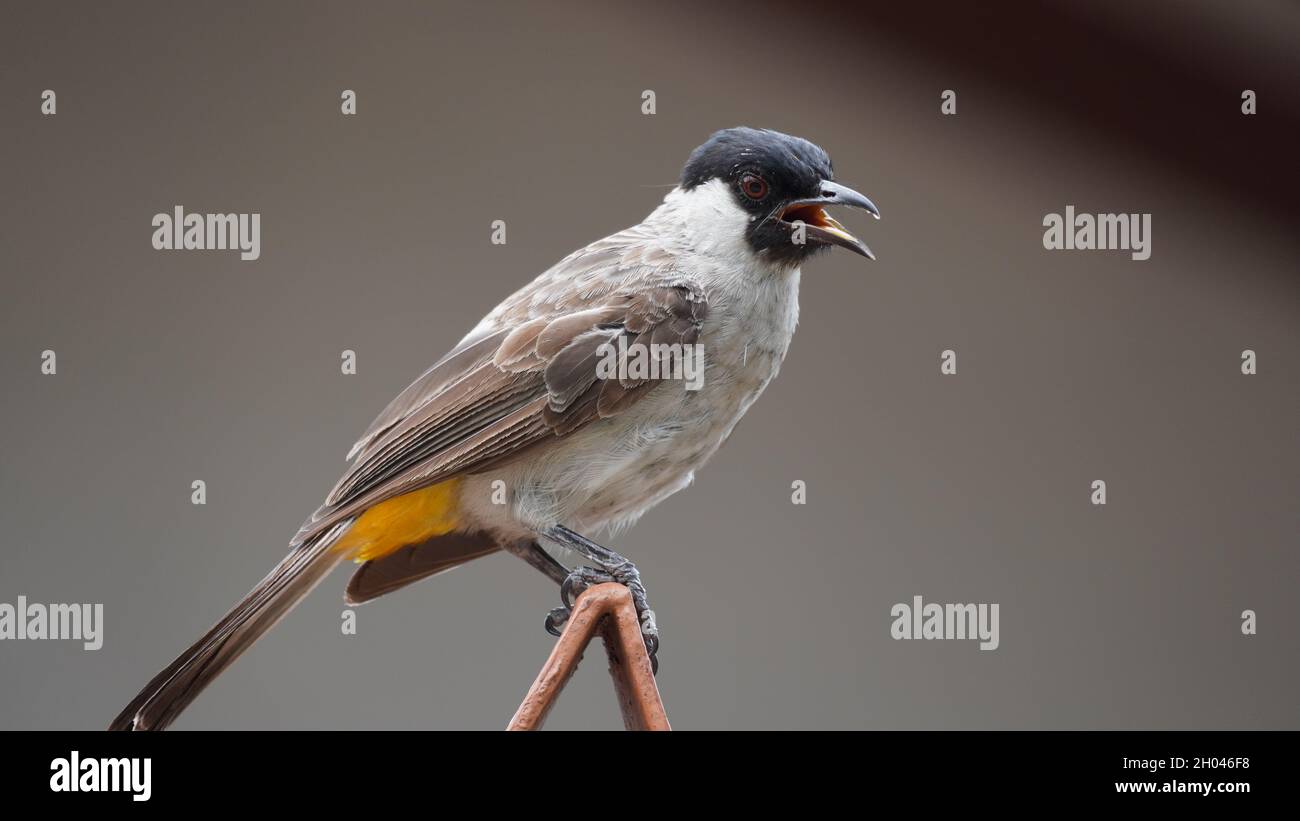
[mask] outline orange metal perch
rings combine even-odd
[[[592,587],[579,596],[562,634],[507,728],[512,731],[541,729],[562,690],[578,667],[584,651],[599,630],[607,653],[609,667],[626,730],[671,730],[640,631],[639,623],[630,592],[622,584],[606,583]]]

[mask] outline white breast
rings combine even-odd
[[[623,416],[607,420],[579,433],[570,463],[547,478],[568,487],[570,502],[554,513],[592,531],[626,527],[659,502],[691,483],[695,473],[727,439],[737,423],[780,369],[797,323],[799,271],[737,270],[706,271],[710,289],[710,311],[700,336],[706,363],[703,382],[698,391],[688,390],[683,382],[666,382]]]
[[[654,505],[691,483],[695,473],[727,439],[736,424],[779,370],[797,324],[799,270],[774,266],[754,255],[744,238],[745,214],[717,180],[689,192],[674,191],[641,226],[669,247],[682,275],[707,290],[709,310],[699,336],[706,364],[701,389],[690,391],[683,380],[663,383],[619,416],[589,424],[546,453],[507,466],[489,476],[477,477],[463,495],[467,501],[489,496],[488,481],[503,478],[510,491],[509,511],[473,504],[477,519],[496,530],[522,534],[562,523],[588,535],[628,526]]]

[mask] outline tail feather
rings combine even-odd
[[[109,726],[109,730],[161,730],[169,726],[209,683],[282,618],[328,574],[344,556],[332,548],[350,523],[342,522],[317,538],[294,549],[240,602],[200,639],[151,680]]]
[[[364,603],[426,578],[452,569],[474,559],[491,554],[500,549],[496,541],[485,534],[452,532],[401,548],[380,558],[370,560],[361,565],[351,578],[345,593],[345,603],[355,605]]]

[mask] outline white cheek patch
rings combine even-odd
[[[754,254],[745,237],[752,217],[737,202],[728,184],[719,179],[713,179],[688,191],[678,187],[668,194],[662,207],[684,239],[698,252],[721,256],[753,258]]]

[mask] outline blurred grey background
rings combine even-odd
[[[665,194],[689,152],[717,128],[747,123],[801,134],[829,150],[838,175],[881,205],[881,222],[845,217],[879,255],[874,265],[844,253],[818,258],[803,272],[802,325],[781,375],[698,480],[612,544],[641,565],[663,629],[661,692],[676,728],[1298,728],[1300,304],[1296,216],[1300,14],[1294,2],[1204,2],[1031,4],[976,10],[912,4],[687,3],[500,5],[473,3],[5,3],[0,24],[0,275],[0,453],[0,601],[103,602],[105,647],[87,653],[75,642],[0,641],[0,728],[101,728],[162,665],[199,635],[268,570],[344,468],[343,454],[376,412],[504,296],[574,248],[640,220]],[[541,624],[558,593],[524,563],[500,554],[358,609],[359,635],[340,635],[342,569],[198,699],[177,728],[503,728],[552,645]],[[152,250],[150,218],[179,204],[191,210],[262,213],[262,257]],[[1041,218],[1070,204],[1089,212],[1151,212],[1153,256],[1044,251]],[[932,602],[999,602],[1001,645],[890,640],[890,607],[917,594]],[[602,657],[594,652],[560,701],[550,728],[619,727]],[[959,375],[940,375],[939,352],[957,350]],[[340,115],[341,90],[357,90],[358,116]],[[941,90],[958,92],[957,116],[939,115]],[[489,244],[492,220],[508,221],[508,245]],[[40,91],[57,91],[58,114],[40,116]],[[1258,351],[1259,374],[1240,374],[1242,349]],[[1092,480],[1108,482],[1108,505],[1089,504]],[[341,350],[358,351],[358,374],[340,374]],[[40,374],[40,351],[57,351],[58,375]],[[1242,610],[1258,612],[1258,636],[1240,634]],[[190,505],[192,480],[207,482],[208,505]],[[1245,88],[1258,92],[1258,115],[1239,113]],[[807,482],[807,505],[790,504],[793,480]],[[641,115],[642,90],[657,92],[657,114]]]

